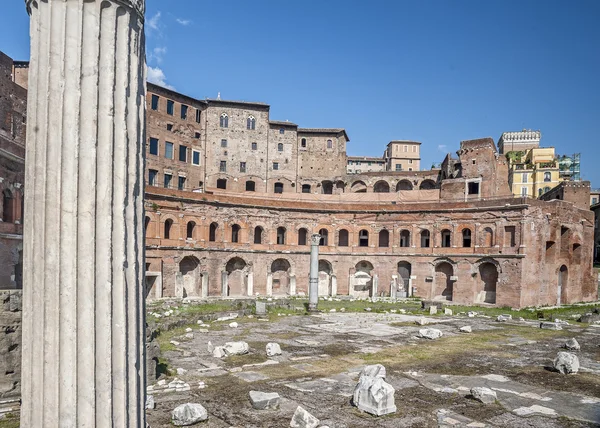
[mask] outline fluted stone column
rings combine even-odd
[[[31,57],[29,72],[25,202],[22,391],[21,426],[30,428],[83,427],[144,427],[145,353],[143,205],[143,183],[145,124],[145,77],[144,0],[25,0],[30,15]]]

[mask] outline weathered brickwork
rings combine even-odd
[[[20,397],[21,350],[21,319],[22,313],[21,294],[21,290],[0,290],[0,401],[16,398]]]
[[[21,264],[22,256],[22,231],[25,142],[26,110],[27,90],[15,82],[15,71],[15,67],[12,59],[0,52],[0,190],[2,197],[0,201],[0,267],[0,289],[10,289],[21,288],[22,268]],[[21,72],[19,81],[25,80]]]

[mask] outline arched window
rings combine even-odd
[[[323,181],[321,184],[323,194],[333,194],[333,182],[329,181]]]
[[[262,240],[263,228],[259,226],[256,226],[254,230],[254,244],[261,244],[262,242]]]
[[[150,223],[151,220],[150,217],[146,216],[145,219],[145,224],[144,229],[147,236],[148,231],[148,227]]]
[[[169,219],[168,218],[165,222],[164,227],[164,238],[166,239],[170,239],[171,229],[171,228],[173,224],[173,220]]]
[[[323,228],[319,230],[319,235],[321,235],[320,241],[319,244],[321,246],[327,246],[328,244],[328,230]]]
[[[274,193],[283,193],[283,189],[284,187],[283,183],[274,183]]]
[[[333,143],[331,139],[328,139],[327,142],[327,149],[332,149],[333,147]]]
[[[550,189],[550,187],[544,187],[544,193],[548,192]]]
[[[472,234],[470,229],[463,229],[462,233],[463,243],[463,247],[471,247],[471,238]]]
[[[369,235],[368,231],[364,229],[359,231],[359,246],[362,247],[368,247],[369,245]]]
[[[388,230],[384,229],[379,232],[379,247],[389,247],[389,234]]]
[[[236,224],[234,224],[231,229],[231,242],[234,243],[238,243],[239,241],[240,226]]]
[[[301,148],[306,148],[307,146],[307,142],[306,138],[302,138],[301,141]]]
[[[278,144],[277,148],[278,152],[282,152],[283,150],[283,145],[282,143],[278,143]]]
[[[210,224],[209,231],[209,241],[211,242],[215,242],[216,240],[216,233],[218,228],[218,224],[213,222],[213,223]]]
[[[451,247],[451,234],[450,230],[446,229],[445,229],[441,231],[441,246],[447,248]]]
[[[8,188],[3,191],[3,218],[2,218],[5,223],[14,223],[14,199],[12,194]]]
[[[338,246],[340,246],[347,247],[349,244],[349,234],[347,230],[346,229],[342,229],[339,231],[338,242]]]
[[[390,191],[390,187],[388,183],[384,181],[380,181],[376,182],[373,188],[373,191],[376,193],[387,193]]]
[[[493,232],[491,228],[487,227],[486,227],[483,232],[483,246],[486,247],[492,247],[493,245]]]
[[[253,130],[255,129],[256,119],[253,117],[255,116],[249,116],[247,119],[247,129],[249,130]]]
[[[544,189],[540,188],[538,190],[538,196],[541,196],[543,194],[543,190]]]
[[[410,232],[407,230],[402,230],[400,234],[400,247],[410,247]]]
[[[186,235],[187,239],[193,239],[194,231],[196,225],[194,221],[189,221],[187,224],[187,231]]]
[[[285,227],[278,227],[277,230],[277,244],[280,245],[285,245],[286,243],[286,231]]]
[[[430,247],[430,231],[428,230],[423,230],[421,233],[421,246],[422,248],[426,248]]]
[[[307,229],[303,228],[300,228],[298,232],[298,245],[301,246],[307,245],[307,237],[308,233]]]
[[[250,180],[248,182],[247,180],[245,186],[246,190],[247,191],[255,191],[255,182]]]
[[[549,172],[545,172],[544,175],[544,182],[551,182],[551,173]]]
[[[302,187],[302,193],[311,193],[311,185],[309,184],[303,184]]]
[[[223,128],[228,128],[228,116],[226,113],[222,113],[220,117],[220,127]]]

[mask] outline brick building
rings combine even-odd
[[[323,295],[413,295],[456,302],[522,306],[594,300],[598,296],[592,276],[593,215],[589,209],[589,183],[561,187],[560,197],[542,201],[513,197],[508,184],[509,163],[489,138],[462,142],[456,157],[447,155],[440,168],[420,172],[420,142],[392,141],[384,154],[385,170],[348,173],[347,134],[342,128],[302,128],[292,122],[271,120],[265,103],[212,99],[198,100],[149,83],[147,96],[146,187],[146,273],[149,297],[194,296],[292,295],[307,293],[310,234],[321,233],[319,288]],[[2,79],[13,104],[3,101],[3,111],[10,111],[11,121],[4,121],[3,135],[9,132],[14,147],[22,147],[18,120],[24,121],[25,89],[15,84],[15,80],[26,81],[26,67],[11,65],[10,79]],[[10,192],[20,198],[18,172],[22,170],[14,166],[15,178],[8,179]],[[20,204],[9,201],[14,210],[12,227],[19,228]],[[398,169],[393,162],[408,161]]]

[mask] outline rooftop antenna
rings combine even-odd
[[[220,100],[221,99],[221,95],[219,91],[217,97],[217,100]]]

